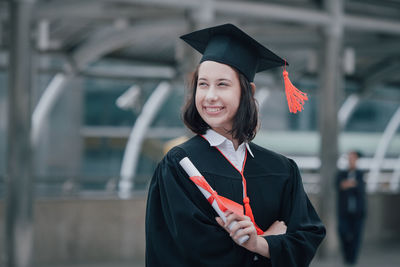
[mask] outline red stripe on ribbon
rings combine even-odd
[[[211,194],[211,196],[207,199],[210,204],[212,205],[213,201],[215,200],[217,203],[219,207],[222,212],[225,212],[227,209],[223,202],[219,197],[219,196],[216,191],[211,188],[213,187],[211,187],[203,176],[193,176],[189,178],[197,185],[205,190]]]

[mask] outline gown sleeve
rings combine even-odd
[[[249,262],[252,255],[245,249],[235,244],[223,228],[219,226],[215,220],[216,214],[207,201],[197,188],[188,178],[177,162],[185,156],[184,150],[175,147],[165,156],[156,169],[149,188],[146,212],[146,266],[236,266],[239,262],[239,266],[247,266],[241,263]]]
[[[265,237],[269,245],[272,266],[276,267],[281,266],[309,266],[310,263],[318,247],[325,235],[325,229],[323,225],[309,200],[303,188],[302,180],[297,166],[294,161],[290,160],[290,164],[291,172],[283,193],[281,213],[282,211],[282,217],[287,226],[287,230],[286,234],[280,235],[273,235]]]

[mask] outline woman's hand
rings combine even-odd
[[[256,241],[257,233],[255,228],[249,217],[245,216],[241,216],[234,213],[229,210],[225,212],[226,220],[225,224],[221,218],[217,217],[217,221],[230,235],[233,240],[238,244],[252,251],[256,248]],[[249,239],[242,244],[238,243],[240,238],[245,235],[249,235]],[[227,227],[234,221],[237,223],[230,229]]]
[[[254,252],[269,258],[269,249],[267,241],[263,238],[258,236],[254,225],[248,216],[241,216],[236,214],[231,211],[226,211],[225,215],[227,219],[225,224],[220,217],[215,218],[221,227],[222,226],[230,235],[234,242],[250,251]],[[241,244],[239,242],[240,237],[248,235],[249,239],[245,242]],[[234,221],[237,223],[230,229],[227,227]]]
[[[285,234],[287,230],[287,227],[284,221],[279,221],[277,220],[266,230],[262,236],[276,235]]]

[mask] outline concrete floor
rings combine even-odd
[[[395,243],[393,244],[389,244],[377,246],[369,245],[371,246],[366,246],[362,249],[358,264],[355,266],[362,267],[400,267],[400,243]],[[37,267],[143,267],[145,263],[141,262],[127,262],[123,263],[119,262],[104,262],[100,263],[90,263],[64,264],[56,265],[34,266]],[[328,259],[323,259],[315,258],[309,267],[344,267],[341,257],[333,257]]]
[[[362,248],[358,263],[356,266],[361,267],[400,267],[400,243],[389,244],[376,246],[372,245],[366,245]],[[341,254],[340,256],[327,259],[323,259],[315,258],[310,267],[343,267],[349,265],[344,265],[342,259]]]

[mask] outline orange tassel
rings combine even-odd
[[[297,111],[301,112],[303,109],[304,101],[308,100],[307,94],[297,89],[291,82],[288,76],[288,72],[284,68],[283,73],[285,87],[285,91],[288,104],[289,110],[292,113],[297,113]]]

